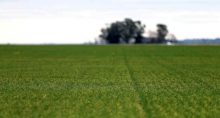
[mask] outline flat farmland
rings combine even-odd
[[[94,117],[101,118],[136,118],[171,118],[175,117],[180,118],[187,118],[191,117],[200,118],[220,118],[220,46],[169,46],[141,45],[83,46],[62,45],[54,46],[12,46],[0,45],[0,117],[7,118],[15,117],[28,118],[48,117],[53,118],[67,117],[86,118]]]

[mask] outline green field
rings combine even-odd
[[[41,46],[6,46],[0,45],[0,118],[9,117],[29,118],[33,117],[37,118],[42,117],[74,117],[87,118],[92,117],[107,118],[105,117],[126,118],[152,118],[170,118],[174,117],[181,118],[189,118],[193,117],[202,118],[220,118],[220,46],[134,46],[130,45],[126,46],[122,45],[118,46]]]

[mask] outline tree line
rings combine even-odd
[[[143,41],[150,43],[165,43],[167,42],[166,37],[169,31],[168,30],[167,26],[164,24],[157,24],[157,27],[156,36],[152,37],[144,37],[143,35],[145,32],[145,28],[146,26],[140,21],[135,21],[129,18],[127,18],[122,21],[117,21],[112,23],[108,26],[105,28],[101,29],[101,34],[99,35],[100,39],[106,42],[111,44],[126,43],[134,43],[139,44],[145,42]]]

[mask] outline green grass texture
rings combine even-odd
[[[49,46],[8,46],[0,45],[0,117],[3,118],[93,118],[220,118],[220,46],[184,46],[128,45],[90,46],[65,45]]]

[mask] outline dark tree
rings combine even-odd
[[[110,25],[112,26],[105,29],[103,29],[101,30],[102,34],[101,33],[100,37],[106,40],[107,42],[112,43],[119,43],[120,41],[120,29],[121,25],[120,27],[121,24],[118,22],[114,23],[113,23]]]
[[[137,21],[136,24],[138,30],[137,31],[137,35],[135,41],[135,43],[142,43],[143,38],[144,38],[143,34],[145,31],[145,25],[142,24],[141,21]]]
[[[164,43],[166,41],[165,38],[168,33],[168,30],[166,25],[162,24],[158,24],[157,27],[157,42],[160,43]]]
[[[142,33],[143,35],[145,26],[139,21],[134,21],[131,19],[126,18],[124,21],[118,21],[113,23],[108,27],[106,28],[101,30],[102,34],[101,33],[100,38],[104,39],[105,40],[109,43],[118,43],[123,42],[128,43],[133,39],[134,39],[136,43],[141,43],[142,37],[143,39]]]

